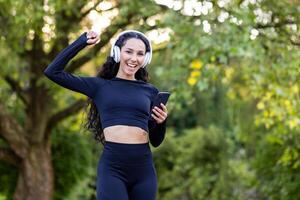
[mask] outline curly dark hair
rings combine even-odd
[[[97,109],[95,104],[91,98],[88,98],[86,108],[86,122],[83,127],[92,132],[96,141],[105,144],[105,140],[102,127],[100,116]],[[111,79],[115,77],[116,76],[119,69],[119,63],[116,63],[112,57],[108,56],[106,62],[100,67],[96,76],[99,77],[106,79]],[[115,45],[117,45],[121,49],[125,44],[128,39],[135,38],[142,40],[145,45],[146,49],[146,52],[150,52],[150,45],[148,39],[146,39],[143,35],[136,32],[129,32],[122,34],[117,40]],[[135,77],[137,80],[141,80],[147,82],[149,81],[149,76],[145,66],[144,68],[141,68],[136,72]]]

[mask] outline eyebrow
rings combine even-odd
[[[134,51],[132,48],[126,47],[127,51],[128,50]],[[138,52],[143,52],[144,54],[144,51],[142,50],[138,50]]]

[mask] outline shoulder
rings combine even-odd
[[[110,80],[100,77],[93,77],[95,78],[95,82],[102,84],[104,84],[108,82]]]
[[[149,85],[152,89],[154,91],[157,93],[159,92],[159,89],[157,87],[150,83],[148,83]]]
[[[159,91],[159,89],[157,87],[150,83],[146,83],[147,86],[151,92],[151,94],[155,96]]]

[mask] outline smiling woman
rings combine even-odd
[[[157,187],[157,181],[156,172],[153,163],[149,142],[155,147],[159,146],[164,139],[166,130],[167,109],[165,105],[161,103],[161,108],[155,107],[151,110],[153,101],[159,90],[154,86],[148,82],[148,73],[145,67],[151,62],[152,50],[150,42],[146,36],[142,33],[134,30],[130,30],[121,33],[113,45],[109,56],[96,77],[86,77],[78,76],[65,72],[64,68],[69,61],[82,49],[86,46],[96,44],[99,39],[99,35],[92,31],[83,34],[75,41],[61,52],[47,68],[44,72],[47,77],[58,84],[71,90],[82,93],[89,97],[90,108],[85,126],[94,133],[96,140],[101,141],[104,145],[104,149],[98,164],[97,179],[97,199],[105,200],[109,199],[154,200],[156,195]]]
[[[145,45],[142,41],[138,39],[133,38],[127,40],[121,50],[120,63],[120,69],[118,72],[117,77],[123,78],[131,80],[136,80],[134,76],[135,74],[143,64],[145,56],[145,52],[146,50]]]

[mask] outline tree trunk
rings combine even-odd
[[[44,143],[38,144],[34,144],[29,147],[28,154],[25,159],[23,159],[19,173],[18,181],[16,189],[14,195],[14,200],[53,200],[54,183],[53,168],[51,157],[51,145],[49,140],[45,145]]]

